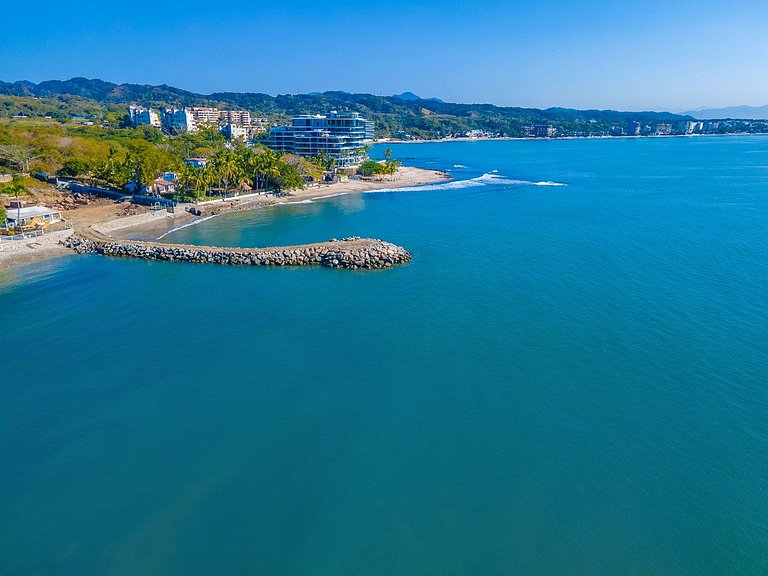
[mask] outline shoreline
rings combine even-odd
[[[214,201],[204,205],[178,205],[181,211],[171,216],[164,211],[154,213],[144,210],[132,215],[116,214],[114,202],[104,202],[95,207],[80,208],[67,215],[74,223],[74,232],[93,230],[120,240],[163,243],[160,239],[173,231],[193,225],[218,215],[239,211],[253,210],[268,206],[301,203],[344,195],[414,187],[450,179],[450,175],[441,171],[404,166],[390,179],[385,178],[378,180],[358,179],[311,186],[284,196],[263,195]],[[75,251],[58,244],[58,237],[55,242],[43,247],[27,246],[37,241],[31,238],[29,243],[25,242],[21,250],[0,251],[0,270],[7,270],[49,259],[75,255]],[[185,206],[192,206],[201,210],[202,215],[194,215],[184,210]]]
[[[114,230],[109,234],[120,240],[147,241],[159,241],[167,235],[175,231],[226,213],[253,210],[271,206],[297,204],[357,193],[363,193],[414,187],[446,180],[451,178],[446,172],[405,166],[400,168],[394,179],[368,180],[357,179],[329,184],[314,185],[301,190],[297,190],[286,196],[252,196],[248,198],[223,200],[200,206],[201,215],[193,215],[185,212],[172,219],[160,220]]]
[[[636,135],[606,136],[573,136],[551,137],[466,137],[435,139],[403,140],[395,139],[383,139],[374,141],[373,145],[402,144],[442,143],[457,142],[494,141],[553,141],[576,140],[605,140],[630,139],[686,138],[719,137],[754,136],[768,136],[768,133],[727,133],[725,134],[681,134],[659,135]]]

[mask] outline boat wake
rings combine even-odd
[[[387,188],[376,190],[365,191],[365,193],[384,192],[392,192],[397,191],[401,192],[418,191],[449,190],[488,186],[536,186],[557,187],[568,186],[564,183],[551,181],[532,181],[507,178],[493,171],[471,179],[463,180],[453,180],[439,183],[399,188]]]
[[[215,215],[208,216],[193,220],[177,227],[171,229],[155,239],[157,242],[166,236],[177,231],[200,223],[208,220],[215,217]]]

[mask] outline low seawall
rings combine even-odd
[[[0,237],[0,270],[30,263],[49,258],[66,255],[70,253],[62,247],[73,233],[73,229],[65,229],[36,236],[11,239],[7,237]]]
[[[318,265],[333,268],[358,269],[381,269],[411,261],[411,254],[402,247],[376,239],[363,239],[355,237],[314,244],[267,248],[231,248],[165,244],[159,243],[118,241],[102,234],[91,232],[71,236],[64,244],[79,253],[95,253],[111,256],[136,258],[152,260],[223,264],[227,265],[290,266]]]

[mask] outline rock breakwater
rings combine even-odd
[[[96,253],[109,256],[137,258],[149,260],[174,261],[197,263],[210,263],[230,265],[289,266],[319,265],[332,268],[359,269],[381,269],[411,261],[411,255],[405,248],[377,239],[364,239],[357,237],[335,239],[322,243],[270,248],[231,248],[168,244],[145,242],[125,242],[101,235],[77,234],[68,238],[63,244],[79,253]]]

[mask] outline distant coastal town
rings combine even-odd
[[[213,107],[163,108],[159,110],[129,105],[128,112],[132,127],[147,125],[155,126],[170,134],[196,132],[202,125],[215,125],[223,135],[229,139],[241,138],[249,142],[267,133],[266,145],[275,148],[281,148],[281,136],[296,129],[296,120],[293,127],[270,127],[267,117],[252,117],[249,111],[241,110],[221,110]],[[647,136],[696,135],[709,135],[735,133],[768,133],[768,120],[744,120],[728,119],[703,121],[686,119],[675,122],[643,122],[636,120],[613,124],[610,129],[599,131],[567,131],[548,123],[527,124],[522,127],[525,136],[534,138]],[[510,134],[492,130],[474,129],[445,135],[442,139],[509,138]],[[372,121],[365,120],[366,139],[373,141],[375,128]],[[317,122],[314,127],[322,129],[329,126],[328,120]],[[419,139],[408,133],[398,135],[405,140]],[[337,121],[341,122],[344,115],[340,115]],[[441,139],[439,133],[433,139]],[[393,138],[381,138],[388,141]]]

